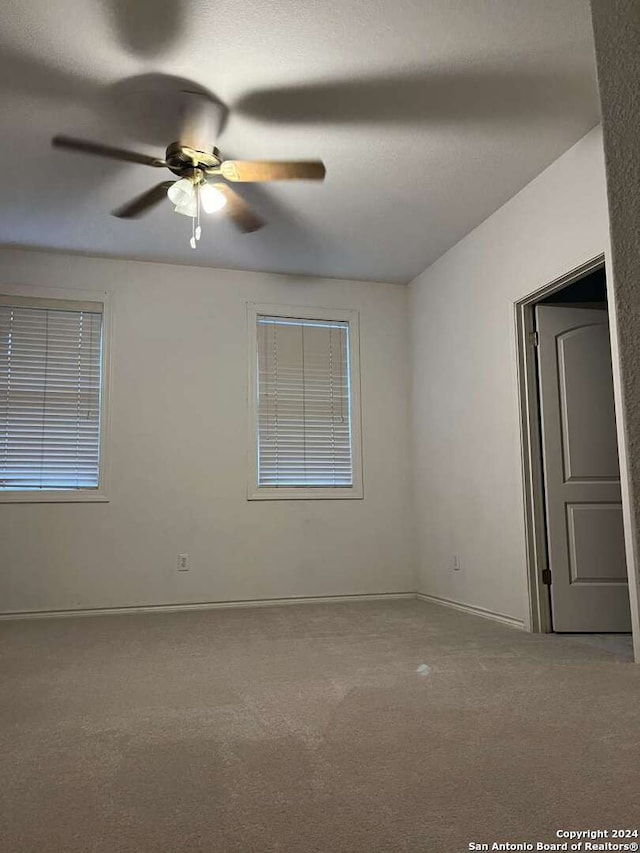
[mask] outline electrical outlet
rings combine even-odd
[[[178,572],[184,572],[189,571],[189,554],[180,554],[178,560]]]
[[[461,569],[461,563],[460,558],[458,554],[454,554],[453,557],[453,571],[460,571]]]

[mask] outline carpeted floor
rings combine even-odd
[[[2,853],[396,853],[459,853],[474,843],[553,841],[556,829],[636,828],[640,822],[640,668],[630,663],[624,647],[613,651],[568,637],[529,635],[489,621],[423,602],[398,601],[5,622],[1,624]]]

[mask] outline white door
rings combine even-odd
[[[536,311],[542,437],[553,628],[559,632],[626,632],[631,630],[614,406],[610,343],[606,308],[569,307],[553,305],[538,305]]]

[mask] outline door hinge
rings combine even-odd
[[[551,570],[547,568],[542,571],[542,581],[544,585],[550,586],[552,583],[552,579]]]
[[[533,331],[529,333],[529,340],[531,345],[535,347],[539,346],[539,335],[537,331]]]

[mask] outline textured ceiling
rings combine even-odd
[[[0,242],[180,263],[401,282],[410,280],[530,180],[599,121],[588,0],[220,0],[4,0],[0,52],[0,154],[4,168],[0,206]],[[205,88],[229,108],[217,145],[227,157],[265,159],[322,158],[328,167],[325,184],[274,184],[246,188],[246,196],[270,224],[260,232],[241,236],[221,216],[208,216],[199,249],[189,249],[190,221],[173,213],[168,201],[141,220],[126,222],[111,217],[108,212],[157,181],[159,171],[50,149],[50,137],[59,131],[160,155],[177,134],[179,107],[176,94],[186,80]]]

